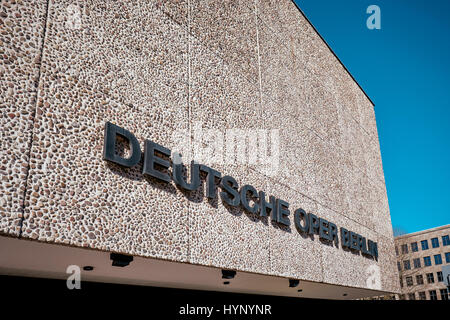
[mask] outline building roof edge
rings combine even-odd
[[[374,102],[372,100],[358,82],[353,76],[343,63],[336,54],[326,41],[318,31],[302,10],[297,4],[294,0],[291,0],[299,11],[317,34],[336,58],[350,76],[371,103],[373,107],[375,106]]]
[[[409,237],[418,235],[432,232],[442,230],[449,228],[450,230],[450,224],[446,225],[445,225],[432,228],[415,232],[402,235],[394,237],[395,240],[403,238],[407,238]]]

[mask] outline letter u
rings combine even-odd
[[[183,165],[181,161],[178,163],[173,162],[173,178],[174,182],[182,188],[187,190],[192,191],[196,190],[200,185],[199,164],[198,164],[193,161],[191,163],[191,182],[189,183],[184,179],[183,174]]]

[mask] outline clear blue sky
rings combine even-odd
[[[393,227],[401,228],[409,233],[450,223],[450,54],[450,0],[389,0],[375,1],[353,0],[296,0],[298,5],[375,104],[375,111]],[[381,30],[369,30],[366,26],[366,8],[373,3],[381,8]]]

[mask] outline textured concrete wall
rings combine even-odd
[[[26,1],[2,1],[0,5],[0,105],[0,173],[1,177],[0,186],[0,228],[1,232],[11,235],[19,236],[24,205],[24,197],[30,157],[29,155],[31,143],[38,82],[46,13],[46,1],[24,0]]]
[[[33,57],[27,65],[27,76],[33,79],[40,74],[37,103],[14,107],[18,116],[12,119],[2,110],[2,121],[11,126],[10,135],[25,134],[23,147],[13,141],[4,148],[2,138],[2,191],[26,189],[25,206],[19,206],[23,192],[12,196],[15,207],[10,204],[2,214],[1,229],[2,233],[21,232],[21,237],[146,256],[358,287],[367,287],[368,267],[376,264],[381,270],[381,289],[395,292],[398,288],[392,232],[373,105],[291,1],[187,1],[49,1],[45,36],[41,17],[45,15],[46,3],[32,10],[33,26],[22,25],[35,44],[35,57],[43,49],[41,61]],[[187,132],[194,142],[207,146],[207,141],[196,141],[195,126],[224,133],[226,129],[259,130],[279,129],[279,171],[268,175],[266,166],[250,163],[227,163],[210,165],[215,169],[236,178],[240,185],[251,184],[257,189],[289,201],[292,209],[300,207],[378,242],[379,262],[321,243],[318,238],[303,238],[295,229],[291,212],[291,228],[284,229],[251,215],[240,209],[228,209],[220,200],[212,203],[205,198],[203,191],[187,193],[170,184],[164,184],[141,175],[142,164],[127,170],[102,160],[104,125],[107,120],[133,132],[141,144],[147,138],[172,149],[178,147],[172,136],[173,132]],[[6,148],[22,156],[22,164],[9,164]],[[27,101],[34,101],[36,87],[24,91]],[[1,34],[3,43],[21,35]],[[25,215],[21,230],[17,229],[22,211]],[[9,11],[10,20],[17,24],[19,20]],[[18,117],[29,108],[34,113]],[[11,99],[19,99],[19,92],[14,91]],[[8,69],[11,78],[20,76]],[[2,88],[10,83],[2,79]]]

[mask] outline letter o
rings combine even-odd
[[[303,233],[308,233],[309,229],[309,220],[308,215],[305,210],[301,209],[303,208],[298,208],[294,213],[294,222],[297,229]],[[305,223],[305,224],[303,227],[301,223],[302,219]]]

